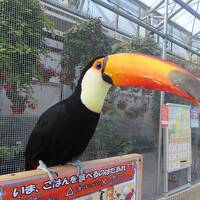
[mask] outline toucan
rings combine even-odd
[[[83,153],[92,137],[94,133],[99,120],[101,111],[107,94],[112,85],[123,87],[140,87],[149,89],[160,90],[175,94],[199,105],[200,105],[200,81],[190,73],[184,69],[170,62],[154,57],[141,54],[125,53],[118,54],[115,54],[97,57],[89,62],[82,72],[74,92],[70,97],[59,102],[48,109],[41,115],[30,136],[25,153],[25,166],[26,170],[32,170],[37,168],[45,170],[49,167],[57,165],[63,165],[76,159]],[[47,171],[51,179],[49,171]]]

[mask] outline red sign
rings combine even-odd
[[[72,175],[68,177],[62,177],[55,179],[52,183],[50,180],[38,179],[27,180],[23,180],[23,182],[13,182],[10,184],[6,184],[1,187],[1,192],[3,199],[8,200],[59,200],[72,199],[96,192],[100,191],[105,188],[109,188],[108,191],[107,196],[112,195],[110,196],[114,196],[112,187],[117,184],[133,180],[134,175],[135,177],[137,173],[137,162],[131,161],[127,161],[125,162],[119,162],[114,165],[107,166],[103,168],[96,168],[92,170],[88,170],[82,177],[83,181],[79,182],[77,175]]]
[[[163,128],[167,128],[169,124],[169,110],[168,105],[164,104],[161,106],[161,127]]]

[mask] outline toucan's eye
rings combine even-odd
[[[101,69],[102,65],[101,62],[97,62],[96,64],[96,68],[99,69]]]

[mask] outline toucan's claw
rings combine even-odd
[[[54,180],[53,175],[56,175],[58,178],[58,173],[55,171],[47,167],[45,163],[43,161],[39,160],[39,166],[36,168],[39,169],[47,173],[49,178],[51,181],[52,183]]]
[[[82,175],[84,175],[84,171],[87,170],[91,169],[90,168],[84,165],[81,161],[77,160],[76,162],[77,170],[77,177],[79,178],[79,182],[82,182],[84,180],[84,176]]]
[[[79,182],[82,182],[84,179],[84,171],[87,170],[92,169],[86,166],[79,160],[77,160],[77,162],[76,160],[74,164],[73,162],[67,163],[73,166],[77,167],[77,177],[79,178]]]

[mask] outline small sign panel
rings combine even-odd
[[[169,124],[169,114],[168,105],[163,104],[161,107],[161,127],[163,128],[167,128]]]
[[[199,128],[199,117],[198,110],[194,108],[192,110],[191,108],[190,115],[190,122],[191,128]]]

